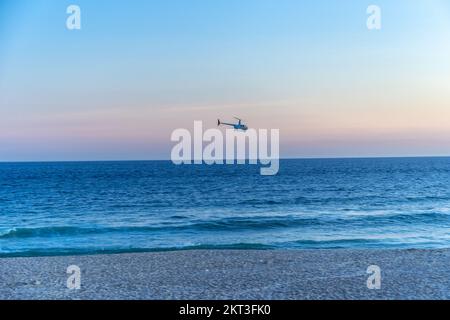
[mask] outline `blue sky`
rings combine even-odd
[[[29,160],[167,159],[171,150],[170,133],[178,127],[190,128],[194,120],[202,120],[213,127],[217,117],[228,119],[236,114],[246,119],[253,128],[280,128],[282,157],[299,157],[449,155],[450,146],[450,0],[352,1],[248,0],[86,1],[1,0],[0,5],[0,161]],[[366,7],[371,4],[379,5],[382,11],[382,30],[370,32],[366,27]],[[66,7],[71,4],[80,5],[82,29],[77,31],[66,30]]]

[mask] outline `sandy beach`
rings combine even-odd
[[[450,299],[450,250],[344,250],[238,251],[200,250],[190,251],[164,252],[108,255],[14,258],[0,258],[0,299],[197,299]],[[376,264],[382,269],[381,290],[368,290],[367,285],[367,266]],[[72,264],[81,268],[81,290],[71,290],[67,288],[67,268]]]

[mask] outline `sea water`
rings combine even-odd
[[[260,176],[259,167],[249,165],[177,166],[169,161],[25,163],[0,163],[0,256],[25,256],[108,253],[204,248],[225,249],[402,248],[450,248],[450,158],[381,158],[377,159],[333,159],[281,160],[279,173],[275,176]]]

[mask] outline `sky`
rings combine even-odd
[[[114,0],[0,0],[0,161],[118,160],[167,159],[174,144],[169,137],[176,128],[193,129],[193,120],[203,120],[205,128],[216,126],[216,119],[229,120],[234,116],[242,117],[251,128],[280,129],[280,149],[282,157],[361,157],[384,156],[450,156],[450,0],[200,0]],[[373,3],[381,8],[382,30],[368,30],[366,8]],[[72,4],[81,7],[81,30],[66,29],[67,7]]]

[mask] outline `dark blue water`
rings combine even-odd
[[[223,165],[211,166],[176,166],[169,162],[34,163],[0,164],[0,256],[99,253],[196,248],[427,248],[450,247],[450,158],[412,158],[408,159],[344,159],[322,160],[283,160],[278,176],[260,176],[258,166],[236,166]]]

